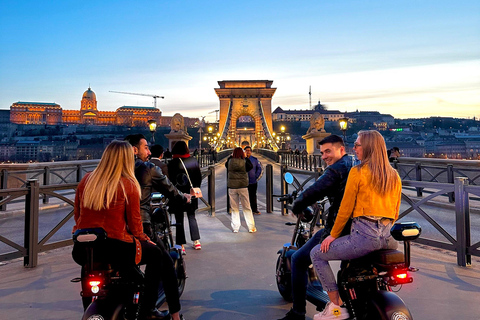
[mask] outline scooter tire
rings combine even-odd
[[[125,320],[124,307],[123,303],[118,303],[118,301],[113,301],[110,299],[97,299],[90,304],[83,315],[82,320],[98,320],[102,319],[117,320]]]
[[[177,274],[178,286],[179,296],[181,297],[184,291],[186,283],[186,268],[185,261],[182,257],[182,262],[180,263],[177,259],[175,262],[175,269]]]
[[[278,290],[281,295],[285,300],[290,302],[293,301],[292,293],[292,289],[291,278],[290,273],[286,273],[286,269],[287,267],[284,262],[280,254],[277,259],[276,268],[276,270],[279,270],[279,267],[281,263],[282,265],[280,268],[281,275],[276,275],[276,281]]]
[[[392,319],[399,320],[414,320],[409,310],[406,306],[404,302],[399,296],[392,292],[382,290],[377,292],[373,298],[369,301],[367,311],[366,317],[363,319],[374,320],[388,320]]]

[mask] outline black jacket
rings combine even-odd
[[[185,203],[186,199],[182,192],[176,189],[167,177],[163,174],[161,169],[150,162],[144,162],[140,159],[136,159],[135,166],[135,175],[141,187],[140,210],[143,222],[150,222],[150,216],[151,210],[150,201],[152,192],[160,192],[171,201],[173,200],[178,202]]]
[[[179,158],[173,158],[168,164],[168,176],[171,180],[175,187],[179,189],[182,193],[190,193],[190,189],[191,187],[186,174],[185,175],[185,170]],[[201,187],[202,178],[201,171],[198,163],[196,159],[192,157],[186,158],[181,158],[187,170],[193,187]],[[198,207],[198,199],[192,197],[191,204],[185,204],[185,206],[190,206],[190,208],[197,209]],[[182,205],[183,203],[174,202],[169,204],[172,212],[176,210],[172,210],[174,205]]]
[[[348,155],[344,155],[341,159],[326,168],[324,172],[315,182],[315,183],[302,192],[293,203],[292,212],[297,215],[303,211],[308,206],[322,199],[326,196],[330,202],[330,206],[326,223],[324,234],[329,235],[332,228],[342,200],[349,172],[353,165],[353,158]]]

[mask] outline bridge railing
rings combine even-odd
[[[58,162],[30,163],[28,164],[4,164],[0,165],[0,190],[15,188],[25,188],[28,180],[34,179],[38,180],[40,186],[55,185],[73,183],[79,183],[86,173],[94,170],[98,164],[100,160],[95,160],[70,161]],[[196,158],[201,168],[205,168],[216,163],[225,155],[224,150],[217,155],[211,154],[196,155]],[[40,197],[45,205],[49,202],[49,194],[41,194]],[[0,205],[0,211],[7,211],[7,204]],[[71,194],[75,191],[66,190],[63,192]],[[24,198],[19,198],[14,202],[24,201]]]
[[[58,241],[53,241],[49,242],[56,233],[72,219],[74,202],[72,197],[79,182],[69,182],[51,185],[41,185],[38,179],[31,179],[27,178],[25,182],[22,182],[19,188],[0,189],[0,206],[6,207],[7,203],[24,202],[24,241],[23,245],[17,243],[6,236],[0,234],[0,242],[1,242],[14,249],[14,251],[0,254],[0,261],[23,257],[25,267],[36,267],[38,260],[38,253],[73,244],[71,238]],[[62,204],[73,207],[54,228],[48,231],[46,235],[39,241],[40,208],[39,203],[42,195],[52,198],[58,198]],[[210,215],[215,216],[215,166],[209,166],[206,168],[202,168],[202,180],[207,178],[207,195],[199,199],[205,206],[199,208],[197,212],[202,212],[207,211]]]
[[[402,180],[403,191],[402,192],[402,203],[407,205],[406,209],[400,212],[399,219],[416,214],[420,216],[422,220],[429,224],[442,235],[445,240],[441,241],[428,238],[425,236],[420,237],[416,242],[439,248],[455,251],[457,254],[457,264],[461,266],[467,266],[471,264],[471,255],[480,256],[480,241],[473,244],[471,242],[471,230],[470,217],[471,211],[470,207],[473,202],[477,203],[476,199],[480,194],[480,186],[470,185],[468,183],[470,179],[466,177],[454,177],[454,183],[447,183],[420,181]],[[444,201],[434,202],[446,194],[452,193],[456,201],[454,207],[448,205],[455,214],[454,219],[455,230],[448,232],[446,225],[443,226],[433,218],[431,213],[427,213],[426,206],[433,205],[437,206]],[[282,165],[279,179],[281,179],[281,194],[288,194],[288,185],[282,178],[286,172],[292,173],[298,182],[298,187],[301,189],[305,188],[309,183],[313,183],[321,173],[321,169],[314,172],[293,168],[286,165]],[[268,192],[269,189],[273,191],[273,171],[267,166],[266,174],[267,188],[267,210],[273,207],[273,194]],[[420,188],[429,190],[429,195],[422,198],[415,197],[410,190]],[[286,206],[282,202],[281,207],[282,214],[286,214]],[[448,221],[448,216],[444,218]],[[480,173],[480,168],[477,172]]]

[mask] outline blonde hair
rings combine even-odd
[[[82,204],[86,208],[98,211],[109,208],[116,194],[119,184],[128,203],[128,197],[123,183],[121,177],[125,178],[129,180],[135,185],[139,195],[141,190],[134,173],[135,161],[132,146],[127,142],[114,140],[107,146],[97,167],[87,178],[83,195]]]
[[[371,172],[371,178],[370,183],[375,191],[381,195],[384,195],[393,190],[398,182],[398,173],[390,164],[387,153],[386,146],[383,136],[378,131],[372,130],[360,131],[358,134],[360,143],[363,151],[361,165],[360,163],[359,168],[367,166]]]

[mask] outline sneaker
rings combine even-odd
[[[260,215],[262,214],[258,211],[252,213],[255,215]]]
[[[258,231],[256,230],[258,229],[254,228],[248,231],[251,233],[255,233]]]
[[[233,233],[238,233],[240,231],[238,230],[233,230]]]
[[[305,315],[301,315],[297,313],[292,309],[282,318],[277,320],[305,320]]]
[[[184,245],[182,245],[182,255],[186,255],[186,251]]]
[[[334,305],[332,302],[328,302],[325,308],[322,313],[316,314],[313,319],[316,320],[344,320],[349,318],[350,316],[348,311],[346,307]]]
[[[201,245],[199,240],[195,240],[193,244],[193,248],[196,250],[201,250]]]

